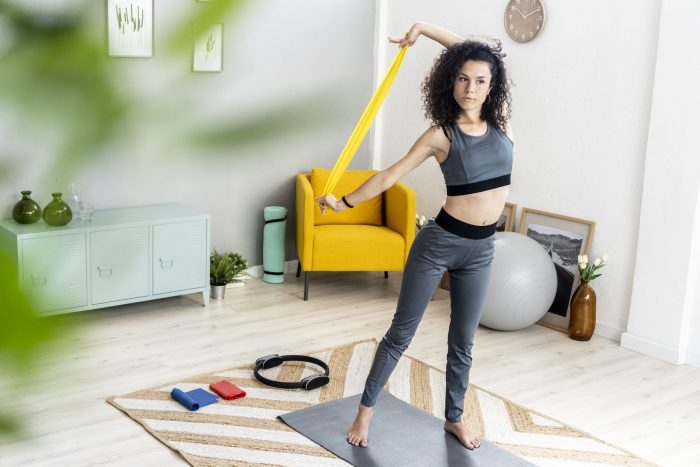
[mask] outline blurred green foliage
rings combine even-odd
[[[0,0],[0,108],[10,113],[17,127],[28,133],[24,137],[49,139],[56,142],[52,157],[52,168],[47,171],[53,177],[68,179],[75,170],[89,160],[99,157],[100,149],[113,140],[132,117],[137,104],[115,83],[114,70],[125,58],[108,58],[106,39],[106,19],[94,22],[106,13],[106,0],[75,0],[59,8],[49,8],[51,2]],[[68,332],[62,317],[42,318],[18,286],[16,266],[6,257],[0,254],[0,377],[7,386],[16,386],[31,376],[42,354],[68,350],[61,344]],[[193,143],[225,148],[230,156],[235,146],[279,137],[281,132],[293,133],[301,127],[324,122],[318,102],[302,99],[249,120],[240,121],[203,132],[191,127],[189,135]],[[154,44],[164,54],[191,55],[192,40],[211,24],[228,20],[246,5],[244,0],[219,0],[211,2],[192,2],[192,13],[183,17],[182,24],[169,26],[166,44]],[[22,156],[0,147],[0,182],[11,180],[22,168]],[[17,433],[21,427],[17,420],[0,406],[0,433]],[[197,157],[207,156],[207,152],[198,152]]]
[[[2,326],[0,326],[0,363],[9,370],[19,374],[31,372],[33,362],[47,349],[43,349],[44,343],[52,341],[57,337],[57,331],[60,327],[58,319],[41,319],[34,310],[34,306],[18,287],[17,274],[15,266],[11,260],[4,255],[0,255],[0,280],[2,284],[3,299],[2,304]]]
[[[74,331],[68,328],[65,320],[62,316],[42,317],[37,313],[33,304],[25,294],[19,289],[15,264],[6,256],[0,253],[0,293],[2,300],[0,307],[0,373],[3,379],[2,383],[5,390],[13,391],[21,391],[24,383],[28,383],[33,376],[37,365],[42,357],[66,350],[68,338]],[[22,424],[0,406],[0,434],[19,434]],[[4,405],[5,409],[10,405]]]

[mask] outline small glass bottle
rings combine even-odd
[[[71,193],[71,197],[67,204],[69,205],[73,213],[80,213],[82,205],[81,207],[82,202],[80,194],[81,192],[81,188],[79,184],[75,183],[70,184]]]

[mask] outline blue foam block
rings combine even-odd
[[[186,408],[191,411],[195,411],[202,407],[213,404],[218,402],[218,397],[215,395],[203,389],[199,388],[186,392],[183,391],[175,387],[171,392],[171,397],[177,401]]]

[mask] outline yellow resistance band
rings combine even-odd
[[[389,90],[397,74],[408,47],[404,45],[396,56],[386,75],[367,106],[346,144],[329,176],[322,194],[327,195],[333,190],[355,154],[359,146],[370,127]]]

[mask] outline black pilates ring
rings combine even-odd
[[[329,368],[327,364],[321,360],[316,358],[302,355],[287,355],[281,356],[277,354],[272,354],[256,359],[254,374],[256,379],[260,382],[269,386],[286,389],[300,389],[311,390],[319,388],[329,383]],[[272,380],[260,375],[259,370],[273,368],[278,366],[287,361],[300,361],[314,364],[319,366],[324,369],[324,374],[318,374],[310,375],[297,382],[287,382]]]

